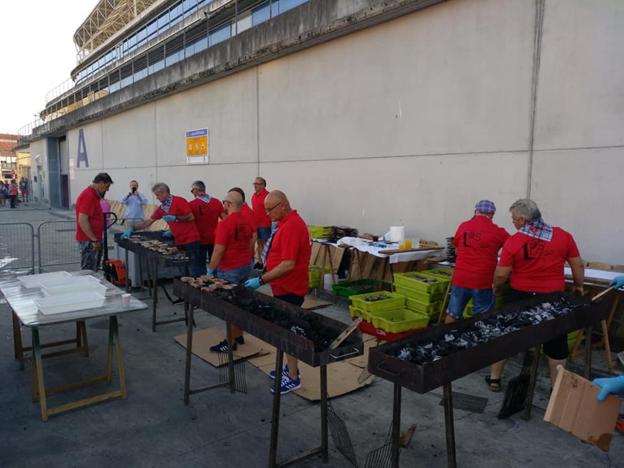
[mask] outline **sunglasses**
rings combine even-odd
[[[280,205],[281,205],[281,202],[278,202],[277,204],[270,208],[266,208],[265,211],[268,215],[269,214],[276,208]]]

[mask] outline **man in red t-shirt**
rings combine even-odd
[[[241,213],[246,220],[253,226],[254,230],[254,244],[256,243],[257,237],[257,227],[253,211],[245,201],[246,197],[244,191],[239,187],[234,187],[227,191],[229,192],[235,192],[241,195],[243,202],[241,209]],[[253,250],[252,253],[251,260],[253,261],[254,257]]]
[[[130,237],[134,229],[139,230],[145,229],[152,225],[157,220],[162,219],[168,223],[170,233],[173,237],[177,247],[187,252],[191,261],[189,268],[191,275],[195,277],[200,276],[206,273],[206,262],[202,260],[199,253],[200,249],[199,234],[195,225],[193,213],[188,203],[184,198],[172,195],[167,184],[163,183],[156,183],[152,188],[152,192],[161,203],[160,207],[156,209],[149,220],[146,220],[133,228],[129,228],[123,233],[123,237]]]
[[[240,283],[247,278],[252,269],[251,257],[253,253],[253,237],[254,231],[253,227],[240,211],[244,200],[238,192],[229,192],[224,199],[223,204],[227,215],[217,226],[213,253],[208,268],[208,274],[228,281],[232,283]],[[232,349],[236,350],[238,344],[244,344],[243,332],[238,326],[232,325]],[[227,338],[210,348],[211,352],[229,352],[229,344]]]
[[[456,248],[457,258],[452,281],[452,290],[449,302],[448,314],[444,322],[451,323],[461,318],[464,310],[469,300],[473,300],[475,315],[488,312],[493,308],[495,300],[492,288],[493,277],[500,249],[509,236],[508,232],[492,222],[496,209],[495,204],[488,200],[481,200],[476,204],[473,218],[462,223],[457,230],[453,242]]]
[[[300,307],[308,290],[309,284],[308,271],[311,254],[311,242],[306,224],[296,211],[292,209],[286,196],[283,192],[276,190],[269,193],[264,202],[266,211],[273,222],[277,222],[277,228],[268,242],[268,251],[266,255],[266,272],[260,276],[246,281],[245,286],[255,289],[266,283],[270,283],[273,295],[276,298]],[[287,354],[287,364],[282,371],[280,393],[285,394],[293,390],[300,388],[301,384],[297,359]],[[272,373],[273,378],[280,378]]]
[[[204,182],[198,180],[192,183],[191,192],[195,197],[189,204],[195,219],[195,224],[199,234],[200,248],[199,254],[201,259],[204,264],[212,255],[217,225],[221,216],[224,212],[223,205],[220,200],[207,194]]]
[[[541,213],[534,201],[527,199],[519,199],[510,208],[512,221],[518,232],[509,238],[504,244],[499,264],[495,271],[493,287],[495,291],[510,278],[511,292],[508,298],[512,301],[518,301],[550,293],[565,291],[564,266],[566,262],[570,265],[574,284],[574,291],[583,294],[584,266],[578,249],[572,235],[560,228],[546,224],[542,219]],[[544,344],[543,348],[544,354],[548,357],[551,381],[554,386],[558,364],[564,366],[568,355],[567,338],[565,334]],[[505,361],[500,361],[492,366],[491,375],[486,380],[492,390],[500,390],[500,381]]]
[[[261,262],[261,255],[265,245],[271,234],[271,220],[265,211],[264,206],[264,201],[269,193],[266,187],[266,180],[261,177],[256,177],[253,183],[254,193],[252,196],[252,207],[255,221],[257,228],[256,257],[257,261],[256,268],[260,269],[264,268]]]
[[[102,241],[105,222],[103,213],[101,208],[100,201],[108,190],[113,182],[110,176],[106,173],[99,173],[94,178],[91,185],[85,188],[78,196],[75,203],[76,221],[76,240],[78,241],[81,257],[81,269],[97,271],[98,265],[98,254],[102,248]]]

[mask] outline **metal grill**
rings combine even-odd
[[[328,422],[331,436],[336,448],[354,467],[358,468],[357,459],[351,438],[344,422],[338,415],[329,401],[328,404]]]
[[[392,425],[391,425],[386,435],[384,444],[370,451],[367,455],[365,462],[364,468],[392,468]]]
[[[0,274],[4,275],[17,274],[33,274],[35,269],[34,252],[34,229],[32,225],[28,223],[4,223],[0,225]]]
[[[50,221],[40,224],[37,231],[38,243],[38,260],[39,273],[43,272],[47,268],[61,266],[75,265],[79,270],[80,266],[80,252],[75,237],[75,233],[76,225],[75,221]]]
[[[246,360],[240,360],[238,361],[234,361],[233,366],[233,370],[234,390],[243,393],[247,394],[246,373]],[[218,353],[219,371],[219,384],[230,383],[230,377],[228,363],[228,353]]]

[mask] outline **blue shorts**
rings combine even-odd
[[[452,286],[452,289],[448,309],[448,314],[452,317],[457,320],[462,318],[463,312],[468,302],[472,299],[474,306],[473,310],[474,316],[488,312],[494,308],[495,302],[495,297],[492,289],[490,288],[481,289],[465,288],[456,286]]]
[[[246,280],[253,267],[252,262],[250,264],[237,268],[230,270],[221,270],[217,269],[215,273],[216,277],[227,281],[233,283],[240,283]]]
[[[270,226],[268,227],[258,227],[257,230],[257,239],[261,241],[265,241],[269,239],[271,234],[271,228]]]

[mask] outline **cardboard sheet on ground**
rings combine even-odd
[[[327,367],[328,371],[328,394],[330,398],[347,394],[370,384],[374,381],[374,376],[369,374],[361,375],[365,368],[359,365],[361,357],[359,357],[331,364]],[[316,401],[320,400],[320,368],[313,368],[301,362],[299,363],[302,382],[302,387],[294,393],[310,401]],[[263,349],[270,348],[270,353],[250,358],[249,362],[266,374],[275,369],[275,363],[276,359],[275,348],[263,342]],[[373,339],[372,343],[376,343]]]
[[[227,356],[209,351],[209,347],[223,340],[225,336],[225,328],[207,328],[209,329],[198,330],[193,333],[193,346],[192,353],[215,367],[219,367],[227,364]],[[252,356],[260,356],[268,354],[273,348],[262,341],[249,334],[245,334],[245,344],[237,346],[237,350],[233,352],[235,361],[248,358]],[[186,349],[187,338],[186,333],[175,337],[176,342],[177,342]],[[273,350],[273,357],[276,355]]]
[[[308,310],[313,310],[325,307],[332,305],[332,302],[321,299],[311,294],[305,296],[303,304],[302,303],[302,308]],[[267,295],[272,296],[271,290],[262,290],[262,293]]]

